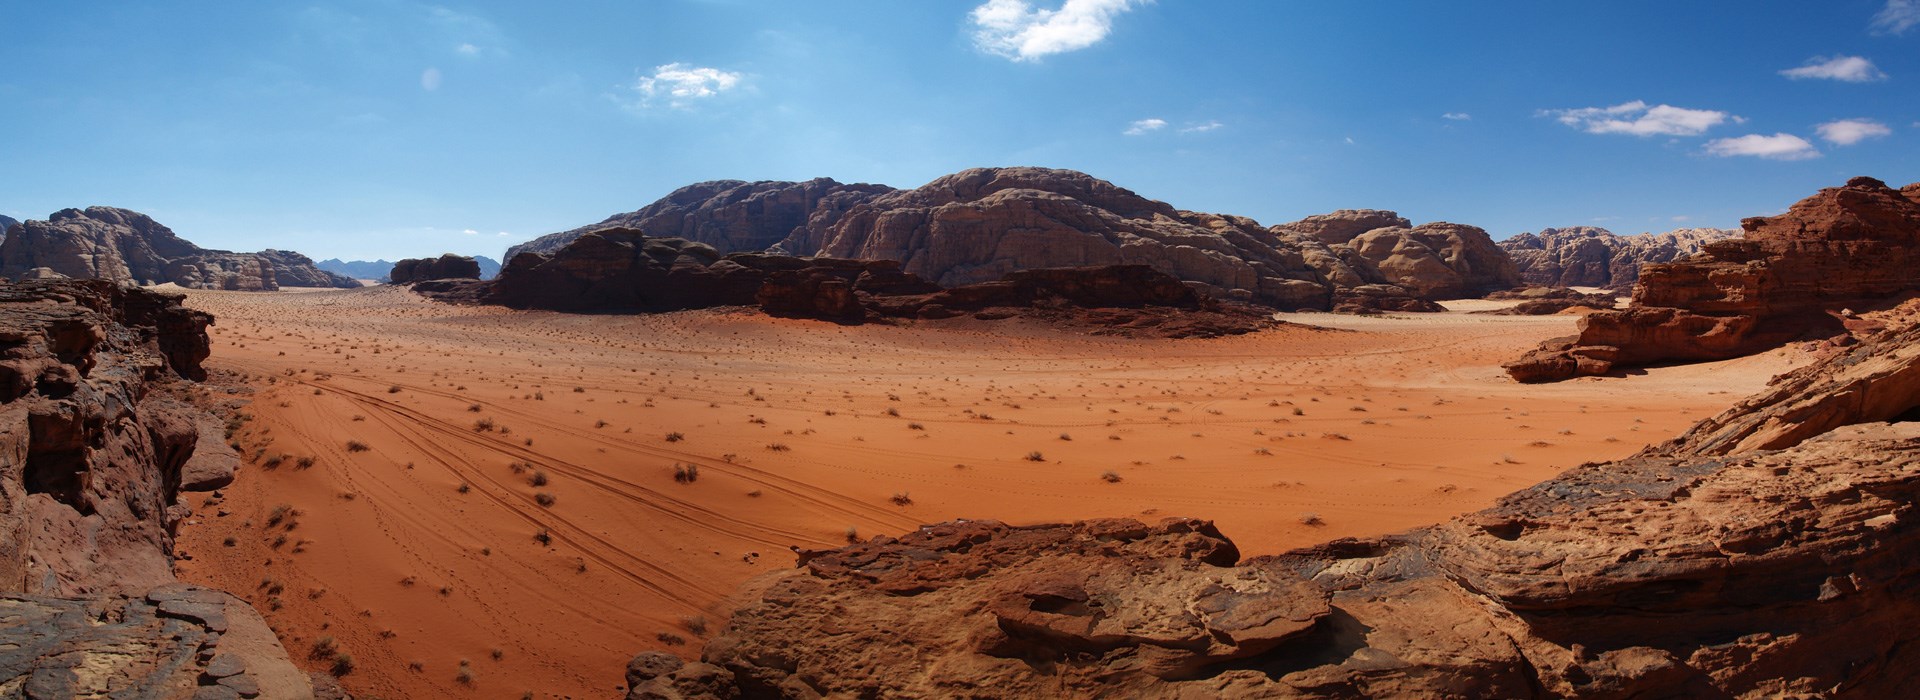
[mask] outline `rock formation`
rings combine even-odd
[[[474,258],[448,253],[437,258],[419,259],[404,259],[394,264],[387,276],[392,284],[406,284],[419,281],[447,279],[480,279],[481,273],[480,266]]]
[[[493,282],[477,283],[441,280],[414,284],[414,290],[442,301],[498,304],[515,308],[572,311],[662,312],[723,306],[756,306],[769,314],[853,323],[969,316],[988,321],[1022,316],[1060,325],[1089,327],[1092,333],[1173,337],[1212,337],[1250,332],[1274,325],[1267,311],[1218,302],[1167,274],[1139,265],[1023,270],[989,282],[944,288],[902,270],[890,260],[862,261],[752,253],[721,255],[709,245],[673,238],[653,238],[631,229],[613,228],[584,235],[552,255],[520,253]]]
[[[1622,236],[1602,228],[1582,226],[1544,229],[1537,234],[1524,233],[1498,243],[1514,261],[1523,283],[1550,287],[1596,287],[1627,291],[1638,281],[1641,267],[1649,263],[1666,263],[1701,252],[1708,242],[1739,236],[1738,230],[1703,228],[1679,229],[1667,232]]]
[[[1477,295],[1513,285],[1515,276],[1503,253],[1477,228],[1442,223],[1415,227],[1392,212],[1344,211],[1269,228],[1243,217],[1182,211],[1079,172],[1038,168],[984,168],[948,175],[911,191],[814,179],[805,183],[725,181],[688,186],[638,212],[612,217],[602,224],[548,236],[509,250],[509,262],[523,252],[551,253],[596,227],[622,226],[654,236],[675,236],[709,245],[718,253],[761,251],[805,257],[899,261],[902,270],[947,287],[995,280],[1018,270],[1139,264],[1206,287],[1214,296],[1288,309],[1389,310],[1438,310],[1432,299]],[[1395,231],[1363,238],[1376,228]]]
[[[766,251],[801,229],[830,226],[847,208],[893,189],[882,185],[840,183],[826,177],[803,182],[722,180],[700,183],[681,188],[639,211],[614,215],[597,224],[545,236],[509,249],[504,257],[509,262],[523,252],[554,253],[587,232],[614,227],[636,230],[653,237],[685,239],[707,245],[721,253]]]
[[[1504,309],[1475,312],[1480,314],[1501,315],[1550,315],[1577,308],[1596,310],[1613,309],[1617,304],[1617,298],[1609,293],[1585,293],[1562,287],[1528,287],[1521,289],[1490,293],[1485,299],[1499,301],[1520,301],[1517,305]]]
[[[293,666],[265,622],[246,603],[221,592],[178,584],[172,574],[173,529],[188,510],[179,497],[184,488],[213,488],[223,482],[220,461],[195,460],[223,449],[219,429],[206,430],[204,414],[169,391],[173,377],[198,378],[210,346],[205,330],[212,317],[180,306],[180,298],[100,280],[27,282],[0,286],[0,696],[35,698],[110,697],[172,698],[309,697],[316,692],[308,678]]]
[[[53,214],[45,221],[25,221],[0,243],[0,276],[16,280],[41,267],[73,279],[105,279],[149,285],[171,282],[184,287],[240,291],[273,291],[289,280],[307,286],[359,286],[351,280],[319,272],[305,256],[283,251],[243,253],[203,249],[177,236],[171,229],[138,212],[108,207],[91,207],[85,210],[67,209]]]
[[[1911,602],[1920,553],[1913,503],[1920,497],[1920,423],[1910,422],[1920,401],[1920,325],[1872,336],[1857,347],[1786,376],[1768,391],[1626,460],[1582,466],[1447,523],[1384,537],[1343,540],[1249,560],[1207,522],[1174,519],[1153,526],[1123,519],[1018,527],[983,521],[955,521],[828,551],[802,551],[797,569],[753,580],[737,594],[740,605],[695,663],[644,653],[628,667],[629,698],[724,697],[1569,697],[1889,697],[1903,695],[1920,676],[1920,609]]]
[[[0,235],[3,235],[7,232],[14,226],[20,223],[20,221],[11,217],[4,215],[0,215]]]
[[[316,268],[358,280],[371,280],[381,282],[388,281],[388,276],[395,263],[386,260],[362,261],[363,260],[345,261],[336,258],[315,262]]]
[[[307,256],[296,252],[268,249],[255,254],[272,264],[277,286],[287,287],[334,288],[357,288],[361,286],[355,278],[322,270]]]
[[[1519,381],[1551,381],[1661,362],[1728,359],[1802,338],[1842,334],[1844,312],[1892,305],[1920,290],[1920,183],[1898,191],[1873,178],[1859,177],[1798,202],[1781,216],[1743,220],[1744,237],[1708,242],[1701,253],[1680,261],[1644,266],[1629,309],[1590,315],[1583,322],[1579,336],[1553,340],[1507,367],[1511,375]]]

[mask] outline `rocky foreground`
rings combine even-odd
[[[1200,284],[1215,297],[1288,309],[1434,311],[1434,300],[1469,297],[1514,286],[1517,272],[1505,253],[1480,228],[1439,222],[1416,226],[1391,211],[1343,211],[1269,228],[1245,217],[1183,211],[1080,172],[1029,167],[972,169],[945,176],[911,190],[817,179],[804,182],[716,181],[687,186],[638,211],[616,215],[595,225],[549,235],[508,250],[507,265],[523,253],[554,254],[589,232],[621,227],[659,238],[680,238],[710,246],[721,255],[740,252],[900,262],[900,270],[945,287],[989,282],[1026,269],[1146,265],[1181,280]]]
[[[84,210],[68,209],[53,213],[47,220],[32,220],[7,227],[5,240],[0,242],[0,275],[8,279],[102,279],[148,285],[173,283],[186,288],[239,291],[272,291],[284,286],[353,288],[360,285],[354,279],[318,269],[309,257],[290,251],[268,250],[256,253],[239,253],[201,248],[175,234],[171,229],[138,212],[110,207],[90,207]]]
[[[172,570],[173,530],[188,513],[185,492],[214,490],[230,481],[238,461],[211,417],[180,397],[179,380],[203,377],[211,316],[181,307],[179,297],[97,281],[38,281],[0,286],[0,480],[0,698],[312,698],[320,689],[292,664],[261,617],[247,604],[225,593],[177,583]]]
[[[1824,189],[1778,216],[1743,220],[1744,237],[1706,242],[1701,254],[1670,263],[1645,265],[1629,308],[1587,315],[1578,336],[1553,340],[1506,367],[1521,382],[1554,381],[1663,362],[1721,360],[1769,349],[1793,341],[1845,336],[1856,312],[1887,309],[1920,292],[1920,182],[1897,190],[1874,178],[1856,177],[1842,187]]]
[[[960,520],[830,551],[802,553],[799,567],[749,584],[727,628],[707,644],[698,663],[649,652],[629,667],[630,697],[1588,697],[1895,697],[1920,677],[1920,609],[1912,603],[1920,577],[1920,536],[1914,506],[1920,490],[1920,382],[1920,325],[1875,334],[1856,347],[1780,378],[1772,389],[1629,459],[1580,467],[1444,524],[1380,538],[1348,540],[1245,561],[1229,540],[1205,521],[1169,520],[1156,525],[1120,520],[1023,527]]]

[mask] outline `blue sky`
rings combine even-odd
[[[36,219],[62,207],[101,204],[144,210],[201,245],[231,249],[292,248],[318,257],[393,258],[453,251],[496,255],[509,244],[640,207],[682,185],[707,179],[834,179],[912,187],[967,166],[1034,165],[1079,169],[1182,208],[1246,215],[1272,224],[1338,208],[1392,208],[1417,221],[1447,220],[1484,226],[1498,238],[1550,226],[1602,225],[1623,233],[1691,226],[1731,226],[1863,173],[1899,184],[1920,180],[1920,0],[1653,2],[1235,2],[1094,0],[812,1],[646,0],[432,4],[393,0],[322,2],[3,2],[0,13],[0,213]]]

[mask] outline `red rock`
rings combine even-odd
[[[448,253],[436,259],[404,259],[395,263],[389,275],[389,279],[392,284],[405,284],[421,281],[447,279],[479,279],[481,275],[480,265],[474,258]]]

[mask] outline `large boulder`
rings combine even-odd
[[[1920,489],[1920,424],[1908,422],[1920,400],[1920,327],[1910,325],[1789,375],[1768,391],[1698,425],[1677,439],[1616,462],[1583,465],[1447,523],[1383,537],[1342,540],[1249,560],[1205,521],[1173,519],[1150,525],[1122,519],[1024,526],[961,520],[826,551],[801,551],[796,569],[750,582],[735,596],[737,607],[694,665],[638,656],[627,677],[641,697],[1063,697],[1730,697],[1895,697],[1920,680],[1920,610],[1910,595],[1920,574],[1920,531],[1909,524]]]
[[[1596,287],[1627,291],[1638,281],[1640,268],[1647,263],[1666,263],[1701,252],[1708,242],[1739,236],[1739,230],[1704,228],[1685,228],[1666,232],[1621,236],[1602,227],[1543,228],[1539,233],[1524,233],[1498,243],[1513,260],[1524,283],[1549,287]]]
[[[1552,340],[1507,367],[1511,375],[1522,381],[1551,381],[1661,362],[1728,359],[1804,338],[1843,334],[1845,313],[1892,305],[1920,290],[1920,185],[1896,190],[1875,179],[1858,176],[1842,187],[1824,189],[1775,217],[1745,219],[1744,237],[1707,242],[1701,253],[1679,261],[1644,266],[1629,309],[1591,314],[1583,320],[1579,336]]]
[[[447,253],[437,258],[415,259],[404,259],[394,264],[388,275],[389,281],[394,284],[406,284],[420,281],[450,279],[481,279],[481,268],[477,261],[471,257]]]

